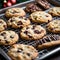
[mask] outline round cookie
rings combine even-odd
[[[26,14],[24,10],[20,8],[12,8],[8,9],[5,13],[5,16],[9,18],[13,17],[14,16],[25,16]]]
[[[52,16],[60,16],[60,7],[54,7],[50,9],[49,12]]]
[[[19,28],[24,27],[30,24],[30,20],[28,18],[24,17],[13,17],[9,19],[8,22],[8,26],[11,26],[13,28]]]
[[[33,22],[40,23],[46,23],[52,20],[52,16],[49,14],[45,12],[41,11],[35,11],[37,12],[33,12],[30,16],[30,18]]]
[[[11,45],[17,42],[18,40],[18,35],[13,31],[2,31],[0,34],[0,45]]]
[[[27,40],[37,40],[43,37],[46,33],[45,29],[39,25],[30,25],[28,26],[23,28],[20,33],[21,38]]]
[[[2,19],[0,19],[0,32],[6,29],[7,27],[7,26],[6,22]]]
[[[37,50],[32,46],[28,45],[20,44],[16,44],[14,45],[8,50],[8,54],[11,58],[13,60],[32,60],[36,58],[38,54]]]
[[[48,31],[52,32],[53,33],[60,33],[60,20],[55,20],[51,21],[51,22],[47,24],[47,27]]]

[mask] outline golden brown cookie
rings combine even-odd
[[[9,24],[7,25],[13,28],[19,28],[24,27],[30,24],[30,20],[28,18],[24,17],[13,17],[9,19],[7,23]]]
[[[11,45],[17,42],[19,37],[18,38],[18,34],[13,31],[2,31],[0,34],[0,45]]]
[[[51,21],[52,20],[52,16],[49,14],[45,12],[41,11],[35,11],[37,12],[33,12],[30,16],[30,18],[33,22],[40,23],[46,23]]]
[[[26,14],[24,10],[20,8],[11,8],[7,10],[6,9],[5,16],[9,18],[15,16],[25,16]]]
[[[6,22],[2,19],[0,19],[0,32],[6,29],[7,27],[7,26]]]
[[[39,25],[30,25],[28,26],[23,28],[20,33],[21,38],[27,40],[36,40],[40,39],[46,34],[46,30],[42,27]]]
[[[51,21],[51,22],[47,24],[47,27],[48,31],[52,32],[53,33],[60,33],[60,20],[55,20]]]
[[[50,8],[49,13],[53,16],[60,16],[60,7],[52,7],[54,8]]]
[[[13,60],[33,60],[37,57],[38,53],[37,51],[33,46],[21,44],[16,44],[14,45],[9,49],[8,54],[12,59]]]

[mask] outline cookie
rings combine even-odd
[[[55,20],[51,21],[50,23],[48,23],[46,27],[47,27],[47,30],[53,33],[60,33],[60,20]]]
[[[0,34],[0,45],[11,45],[17,42],[18,40],[18,35],[13,31],[2,31]]]
[[[8,55],[13,59],[11,60],[33,60],[37,57],[38,53],[37,51],[33,46],[21,44],[17,44],[13,45],[8,51]]]
[[[7,26],[6,22],[2,19],[0,19],[0,32],[6,29],[7,27]]]
[[[49,14],[45,12],[41,11],[35,11],[37,12],[33,12],[30,16],[30,18],[33,22],[40,23],[47,23],[51,21],[52,20],[52,16]]]
[[[7,25],[13,28],[21,28],[26,26],[30,24],[30,20],[28,18],[24,17],[13,17],[9,19],[7,23],[9,24]]]
[[[25,16],[26,14],[24,10],[20,8],[12,8],[8,9],[5,13],[5,16],[9,18],[13,17],[14,16]]]
[[[29,25],[29,26],[22,28],[21,32],[20,33],[21,38],[27,40],[36,40],[40,39],[46,34],[46,30],[42,27],[39,25]]]
[[[60,7],[54,7],[50,9],[49,10],[48,12],[53,16],[60,16]]]
[[[37,11],[42,11],[42,10],[39,6],[38,7],[36,3],[30,3],[26,5],[25,11],[31,13]]]
[[[36,2],[37,3],[42,7],[45,9],[49,9],[51,7],[47,0],[35,0]]]
[[[58,45],[60,45],[60,36],[58,35],[48,35],[44,37],[38,42],[38,47],[37,45],[38,49],[43,49],[51,47]]]

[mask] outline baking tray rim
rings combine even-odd
[[[5,15],[3,14],[4,12],[1,11],[4,11],[10,8],[16,7],[21,5],[26,4],[31,2],[34,2],[34,0],[26,1],[26,2],[24,2],[14,5],[10,7],[4,8],[3,9],[0,9],[0,17],[2,14]],[[44,59],[45,57],[48,57],[48,55],[54,53],[60,50],[60,47],[57,48],[56,50],[54,49],[53,51],[49,52],[49,53],[39,59],[39,60]],[[3,52],[3,56],[5,54],[6,56],[5,56],[7,60],[11,60],[10,57],[7,55],[7,53],[5,53],[5,51],[3,49],[0,48],[0,49],[2,52],[0,52],[0,54]],[[55,50],[55,51],[54,50]],[[54,51],[54,52],[53,52]]]

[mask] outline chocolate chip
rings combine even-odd
[[[41,32],[42,31],[34,30],[34,33],[40,34]]]
[[[25,29],[29,29],[29,27],[28,27]]]
[[[4,32],[0,34],[2,35],[3,36],[7,33]]]
[[[6,39],[5,35],[4,38],[5,39]]]
[[[1,38],[0,40],[1,42]]]
[[[11,19],[10,22],[11,22],[15,21]]]
[[[17,52],[21,52],[23,51],[18,49]]]
[[[35,29],[36,25],[34,25],[32,29]]]
[[[3,22],[1,21],[0,21],[1,24]]]
[[[29,38],[33,38],[31,37],[33,36],[29,35],[28,34]]]
[[[30,53],[27,53],[28,56],[30,56]]]
[[[10,38],[14,38],[15,37],[11,35]]]
[[[28,34],[28,31],[26,31],[23,33]]]
[[[50,21],[51,20],[48,20],[48,24]]]
[[[33,60],[35,59],[30,59]]]
[[[5,25],[2,26],[5,28],[7,28],[7,26]]]
[[[54,30],[54,28],[49,28],[52,30]]]
[[[10,43],[6,40],[5,41],[6,43]]]
[[[17,24],[18,25],[22,25],[23,24],[20,20]]]
[[[24,18],[24,20],[27,20],[27,18]]]
[[[48,17],[50,16],[46,15],[44,16]]]

